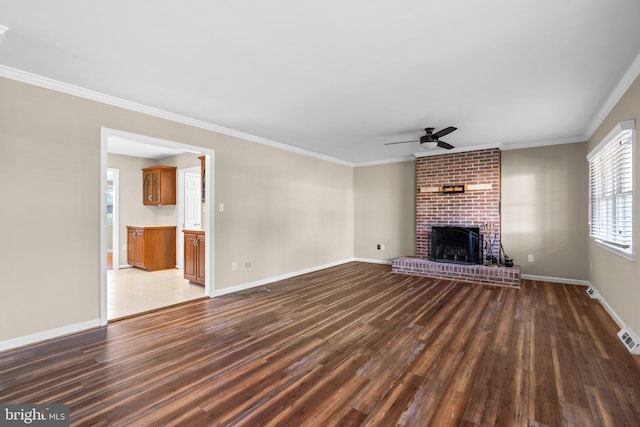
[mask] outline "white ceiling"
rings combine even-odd
[[[131,156],[158,160],[188,152],[184,150],[161,145],[151,144],[143,142],[134,138],[126,138],[118,136],[109,136],[107,139],[107,152],[114,154],[118,154]]]
[[[201,0],[172,1],[0,0],[0,24],[10,28],[0,49],[0,65],[143,104],[155,108],[356,164],[401,158],[422,150],[418,143],[387,146],[383,143],[420,138],[423,127],[459,127],[443,140],[461,148],[500,144],[517,146],[585,140],[597,123],[609,98],[634,69],[640,50],[640,2],[636,0],[414,0],[293,1]]]

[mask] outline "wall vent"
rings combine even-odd
[[[588,287],[586,291],[590,298],[595,299],[596,299],[599,297],[598,292],[595,288],[591,287]]]
[[[617,335],[631,354],[640,354],[640,340],[626,328],[619,331]]]

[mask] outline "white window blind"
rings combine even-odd
[[[590,230],[590,236],[600,243],[626,255],[633,255],[633,161],[634,121],[622,122],[597,145],[587,157],[589,162]]]

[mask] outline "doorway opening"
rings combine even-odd
[[[108,321],[133,314],[122,315],[122,311],[114,310],[112,304],[118,297],[122,301],[139,302],[141,308],[138,313],[178,303],[165,295],[161,295],[162,287],[177,282],[179,296],[188,300],[204,296],[211,297],[214,289],[213,264],[214,233],[213,216],[207,215],[213,199],[213,171],[215,154],[213,150],[106,128],[101,129],[101,226],[100,249],[101,253],[100,304],[101,325],[105,325]],[[175,226],[176,258],[174,268],[152,272],[137,268],[131,268],[128,258],[127,226]],[[142,205],[142,168],[170,161],[178,168],[177,205],[155,206]],[[197,227],[208,234],[204,242],[205,287],[191,283],[183,277],[183,238],[182,229]],[[206,191],[200,192],[200,166],[206,168],[204,187]],[[109,253],[113,262],[112,270],[108,270]],[[113,286],[114,280],[121,281],[119,289]],[[198,191],[194,197],[194,181],[198,183]],[[118,289],[122,293],[114,294],[114,289]]]
[[[118,231],[119,219],[119,169],[113,168],[107,168],[106,204],[105,217],[107,232],[107,270],[113,270],[114,266],[119,266],[119,251],[113,248],[119,248],[119,235]]]

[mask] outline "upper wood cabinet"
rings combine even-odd
[[[155,166],[142,169],[143,173],[143,205],[176,205],[176,167],[170,166]]]

